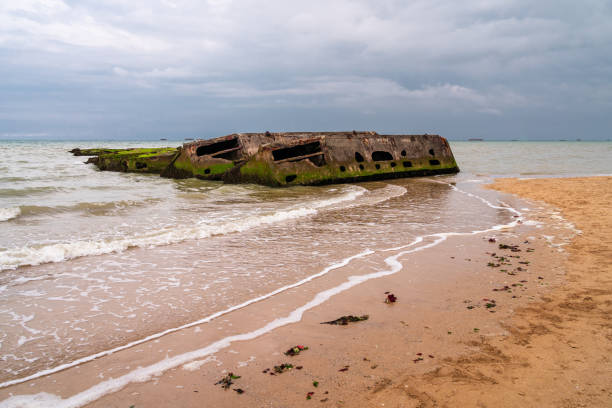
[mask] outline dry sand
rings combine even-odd
[[[306,312],[299,323],[284,326],[251,340],[236,342],[207,359],[165,371],[151,380],[132,383],[91,403],[94,407],[308,407],[612,407],[612,324],[612,288],[610,206],[612,191],[612,178],[582,179],[522,180],[498,180],[493,188],[557,206],[563,216],[583,232],[568,246],[558,246],[570,232],[565,221],[547,208],[528,213],[528,219],[544,221],[544,225],[523,225],[494,233],[496,242],[488,242],[491,234],[451,237],[431,250],[401,256],[403,270],[397,274],[365,282]],[[161,355],[173,356],[200,347],[226,336],[258,328],[270,321],[270,313],[282,316],[306,302],[323,289],[345,282],[348,276],[377,269],[392,252],[359,259],[296,290],[290,290],[197,328],[189,329],[41,379],[0,390],[0,401],[12,394],[30,394],[46,391],[68,398],[102,381],[158,361]],[[347,314],[369,315],[369,320],[344,326],[319,324]],[[240,376],[227,391],[214,383],[230,371]],[[266,370],[283,363],[293,364],[294,369],[273,376]],[[282,352],[297,344],[310,347],[297,356],[285,356]],[[395,304],[383,303],[389,290],[399,298]],[[498,248],[500,243],[518,246],[516,251]]]

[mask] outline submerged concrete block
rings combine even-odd
[[[273,186],[326,184],[450,173],[459,171],[448,142],[438,135],[380,135],[375,132],[352,132],[339,132],[238,133],[217,138],[186,143],[176,151],[154,153],[149,156],[149,162],[159,161],[164,163],[164,167],[146,165],[164,177],[181,178],[193,177],[212,180],[222,180],[227,183],[255,183]],[[112,163],[116,163],[116,157],[126,153],[115,152],[100,155],[97,164],[101,169],[118,170],[104,165],[109,157],[114,157]],[[122,164],[120,171],[133,171]]]
[[[119,149],[108,149],[104,148],[96,149],[74,149],[70,152],[77,156],[94,156],[89,158],[86,163],[93,163],[101,170],[127,172],[149,173],[160,174],[171,162],[178,152],[178,148],[163,147],[165,148],[141,148]]]

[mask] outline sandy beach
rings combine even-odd
[[[591,178],[545,179],[518,180],[514,179],[498,179],[491,188],[548,204],[556,208],[582,232],[566,248],[568,256],[561,266],[566,273],[565,281],[547,293],[539,300],[517,309],[513,317],[503,325],[510,335],[490,337],[476,346],[475,352],[456,358],[449,359],[440,367],[423,375],[409,375],[383,391],[381,396],[373,398],[374,406],[401,406],[558,407],[606,407],[612,405],[612,389],[609,384],[612,373],[612,324],[610,316],[612,309],[612,234],[610,207],[612,200],[612,178],[607,177]]]
[[[609,204],[612,198],[612,177],[574,179],[498,180],[490,187],[529,200],[529,210],[514,227],[478,233],[429,238],[409,246],[354,259],[295,290],[289,290],[199,326],[187,328],[73,368],[0,390],[0,398],[49,392],[56,395],[38,394],[42,405],[113,407],[239,407],[280,407],[313,406],[345,407],[528,406],[549,407],[610,406],[612,390],[609,386],[612,331],[609,315],[612,301]],[[350,277],[367,275],[375,264],[388,263],[389,274],[360,283]],[[320,324],[347,315],[368,316],[367,320],[341,325]],[[353,287],[325,298],[326,288],[348,285]],[[294,346],[308,347],[294,357],[283,354]],[[270,312],[299,322],[269,321]],[[217,382],[225,378],[232,381],[226,389]],[[391,293],[398,298],[396,302],[384,302]],[[279,328],[262,331],[277,323]],[[397,262],[404,266],[395,271]]]

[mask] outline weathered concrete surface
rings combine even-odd
[[[255,183],[273,186],[324,184],[458,172],[458,168],[446,139],[436,135],[380,135],[374,132],[315,132],[234,134],[210,140],[202,140],[185,144],[177,158],[161,175],[169,177],[194,177],[221,180],[230,183]]]
[[[318,135],[284,144],[276,143],[262,146],[253,158],[239,168],[240,175],[235,181],[250,181],[269,185],[322,184],[403,177],[407,177],[459,171],[447,141],[439,136],[427,135],[363,135],[330,134]],[[230,176],[237,175],[238,171],[231,171]]]
[[[87,163],[93,163],[101,170],[128,172],[151,173],[160,174],[171,162],[178,152],[177,148],[163,147],[165,148],[144,148],[122,149],[74,149],[70,152],[77,156],[95,156],[88,159]]]
[[[197,177],[202,179],[219,180],[229,183],[257,183],[271,186],[327,184],[458,172],[459,171],[447,140],[437,135],[380,135],[375,132],[352,132],[240,133],[207,140],[200,140],[184,144],[182,148],[145,153],[132,150],[99,154],[96,163],[101,170],[158,172],[164,177],[179,178]]]
[[[272,143],[277,143],[283,145],[288,145],[297,141],[310,138],[314,135],[320,136],[340,134],[353,135],[353,132],[294,132],[274,133],[266,132],[264,133],[240,133],[207,140],[200,140],[184,144],[179,155],[167,169],[161,175],[165,177],[178,178],[198,177],[203,179],[220,180],[225,179],[229,170],[237,166],[241,166],[252,157],[256,155],[262,146]],[[375,132],[355,132],[354,135],[364,136],[373,134]]]

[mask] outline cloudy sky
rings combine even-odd
[[[315,0],[303,1],[281,0],[9,0],[0,2],[0,139],[50,138],[55,139],[149,139],[217,136],[238,131],[327,130],[359,129],[393,133],[438,133],[453,140],[475,137],[490,139],[612,139],[612,2],[608,0]]]

